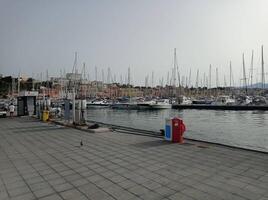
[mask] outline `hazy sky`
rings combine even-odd
[[[249,74],[251,51],[254,50],[254,80],[260,80],[260,53],[261,45],[264,45],[264,58],[268,63],[268,0],[102,0],[45,0],[0,0],[0,73],[17,75],[19,71],[29,75],[43,73],[48,69],[50,75],[60,74],[60,68],[71,72],[74,60],[74,52],[78,51],[78,64],[81,69],[82,63],[86,62],[87,70],[92,80],[94,76],[94,67],[97,66],[100,73],[103,68],[106,74],[108,66],[117,76],[118,81],[121,73],[124,77],[127,73],[127,68],[130,67],[132,79],[135,84],[144,84],[144,77],[154,71],[155,77],[155,84],[163,76],[166,83],[167,73],[172,68],[173,50],[176,46],[179,67],[182,75],[188,76],[191,67],[192,73],[191,81],[194,85],[198,68],[200,72],[200,80],[204,73],[208,74],[210,64],[212,64],[212,84],[215,84],[215,70],[218,66],[220,82],[223,86],[224,73],[229,83],[229,61],[232,61],[236,85],[242,75],[242,53],[245,52],[246,69]],[[267,65],[265,64],[266,71],[268,71]]]

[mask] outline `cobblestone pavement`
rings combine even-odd
[[[188,141],[183,145],[169,143],[157,138],[115,132],[103,133],[91,133],[40,122],[30,118],[0,119],[0,200],[11,199],[25,200],[38,199],[47,200],[70,199],[76,200],[85,199],[107,200],[112,199],[120,199],[124,200],[135,199],[150,199],[189,200],[194,199],[198,200],[221,199],[238,200],[242,199],[257,200],[268,200],[268,154],[261,153],[199,142]],[[81,138],[84,145],[80,147]]]

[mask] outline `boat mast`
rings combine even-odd
[[[212,92],[211,87],[211,73],[212,67],[210,63],[209,70],[209,83],[210,95],[211,97],[211,90]]]
[[[172,73],[173,71],[172,76],[172,83],[173,87],[176,87],[176,48],[174,48],[174,67]]]
[[[251,90],[253,86],[253,60],[254,52],[252,49],[251,63],[250,76],[251,86]]]
[[[265,78],[264,65],[263,50],[263,44],[261,47],[261,65],[262,69],[261,74],[262,78],[261,76],[262,85],[262,89],[266,88],[265,87]]]
[[[246,74],[245,65],[244,56],[244,52],[242,57],[243,61],[243,80],[246,93],[247,95],[247,85]]]
[[[195,86],[198,90],[199,82],[199,68],[197,71],[196,80],[196,84]]]
[[[231,90],[232,84],[232,65],[230,60],[230,66],[229,64],[230,69],[229,74],[230,72],[229,77],[229,78],[230,84],[229,82],[230,86],[229,84]]]

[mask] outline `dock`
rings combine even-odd
[[[268,110],[268,106],[264,105],[222,105],[200,104],[195,104],[187,105],[179,104],[175,104],[171,106],[173,107],[171,108],[176,109],[199,109],[216,110],[261,110],[265,111]]]
[[[257,152],[202,142],[186,140],[184,144],[168,143],[161,138],[115,132],[90,133],[85,130],[80,130],[51,123],[45,123],[29,117],[0,118],[0,200],[29,200],[34,199],[49,200],[88,200],[128,200],[141,199],[148,200],[152,199],[181,200],[268,200],[268,153]],[[83,146],[80,145],[82,139]]]

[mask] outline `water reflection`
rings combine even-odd
[[[116,125],[128,126],[134,128],[157,131],[163,129],[166,118],[178,117],[183,118],[187,127],[186,136],[190,138],[203,140],[237,146],[259,150],[268,151],[268,136],[266,128],[268,127],[268,112],[256,111],[235,111],[191,110],[176,110],[172,109],[170,110],[148,111],[122,110],[115,110],[106,108],[108,109],[92,109],[88,110],[88,119]]]

